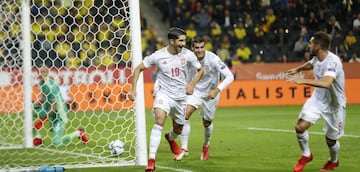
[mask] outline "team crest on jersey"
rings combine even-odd
[[[186,59],[184,57],[180,57],[180,61],[182,66],[186,65]]]
[[[204,69],[208,71],[209,70],[209,66],[210,65],[206,64],[204,65]]]

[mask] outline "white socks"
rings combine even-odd
[[[156,154],[159,146],[160,145],[161,137],[162,132],[163,128],[162,126],[155,124],[154,125],[151,132],[150,138],[149,155],[149,159],[155,159]]]
[[[340,142],[338,141],[336,141],[336,144],[331,147],[329,147],[330,157],[329,161],[330,160],[333,164],[334,163],[338,160],[338,154],[340,147]]]
[[[300,147],[303,152],[303,156],[309,157],[311,153],[310,150],[308,140],[309,142],[309,135],[308,131],[303,132],[305,133],[298,133],[296,134],[298,142]]]
[[[188,141],[190,133],[191,128],[190,126],[190,122],[189,120],[185,120],[184,126],[183,127],[182,132],[180,136],[181,145],[182,149],[188,150]]]
[[[207,127],[204,128],[204,141],[203,146],[208,146],[210,143],[211,138],[213,131],[213,123],[211,123],[211,125]]]
[[[178,133],[177,135],[173,130],[173,127],[171,127],[169,133],[169,138],[172,142],[174,140],[178,137]]]

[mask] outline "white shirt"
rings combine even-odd
[[[161,92],[176,100],[186,99],[187,78],[188,66],[192,66],[198,70],[201,66],[193,52],[185,48],[183,48],[181,52],[175,55],[170,54],[167,49],[169,47],[165,47],[161,49],[146,57],[143,61],[144,66],[147,68],[151,66],[156,66],[158,70],[157,78],[155,84],[154,92]]]
[[[354,19],[353,23],[353,27],[357,28],[360,27],[360,19],[359,18],[355,18],[357,19]]]
[[[200,62],[204,70],[204,74],[201,80],[196,84],[195,89],[195,93],[193,93],[202,97],[206,97],[208,93],[211,89],[217,88],[221,91],[232,83],[234,79],[234,77],[232,73],[225,63],[220,59],[217,55],[210,51],[205,51],[205,55],[204,57]],[[220,74],[222,74],[225,78],[219,85]],[[192,69],[190,73],[191,77],[190,76],[191,79],[194,75],[194,71]]]
[[[313,66],[314,78],[318,80],[326,76],[330,76],[334,78],[334,81],[328,89],[326,88],[315,87],[314,91],[311,98],[316,99],[317,106],[324,112],[331,112],[337,108],[344,107],[346,106],[346,99],[344,90],[345,86],[345,77],[344,73],[343,66],[338,56],[329,51],[327,56],[321,63],[317,57],[312,58],[311,63]]]

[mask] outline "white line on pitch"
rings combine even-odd
[[[41,149],[49,151],[51,151],[59,153],[64,153],[76,155],[87,157],[96,158],[104,159],[105,160],[115,160],[114,158],[100,157],[100,156],[84,154],[77,153],[73,152],[65,151],[58,151],[53,149],[45,148],[39,148]],[[179,172],[193,172],[189,170],[173,168],[164,166],[158,166],[158,165],[155,167],[159,168],[166,169]],[[123,159],[122,163],[125,163],[121,165],[124,166],[131,166],[132,164],[132,162],[130,162],[130,163],[124,160]],[[72,166],[66,166],[69,168],[75,168]],[[104,167],[108,167],[111,165],[104,165]],[[120,166],[117,164],[113,166]],[[95,166],[93,167],[97,167],[99,166]]]
[[[290,133],[294,133],[294,131],[292,130],[276,129],[266,128],[262,128],[250,127],[248,128],[247,129],[247,130],[251,130],[266,131],[279,132]],[[360,138],[360,136],[356,135],[349,135],[345,134],[342,136],[347,137],[356,138]],[[324,133],[320,132],[308,132],[311,134],[320,135],[324,135]]]
[[[163,166],[156,166],[157,168],[166,169],[179,172],[193,172],[191,170],[187,170],[174,168]]]

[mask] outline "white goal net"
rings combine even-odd
[[[43,166],[59,166],[70,168],[134,165],[146,165],[146,139],[143,97],[140,93],[136,102],[129,101],[126,94],[130,88],[132,67],[140,62],[142,57],[141,53],[139,7],[138,1],[120,0],[0,0],[0,159],[0,171],[36,169]],[[58,103],[54,107],[51,101],[56,94],[46,90],[46,84],[41,85],[40,77],[39,70],[42,66],[46,66],[49,71],[49,76],[57,86],[66,105],[65,118],[60,112]],[[109,143],[114,140],[121,140],[124,144],[124,152],[117,156],[111,155],[109,148]],[[57,103],[61,100],[56,97]]]

